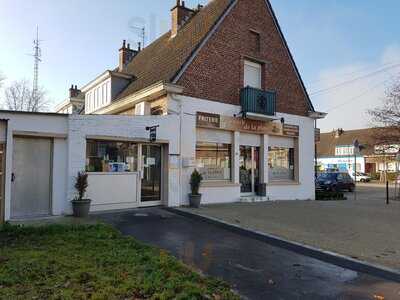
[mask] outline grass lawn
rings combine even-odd
[[[236,295],[232,293],[229,286],[219,280],[201,276],[164,251],[142,244],[129,237],[125,237],[111,227],[104,225],[78,226],[64,225],[54,225],[39,227],[19,227],[6,225],[0,228],[0,299],[239,299]]]

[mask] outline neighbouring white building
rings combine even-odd
[[[92,199],[91,211],[122,209],[160,205],[174,207],[188,204],[190,174],[197,168],[205,178],[201,186],[202,204],[260,200],[297,200],[314,199],[315,121],[325,115],[314,110],[269,2],[264,0],[214,0],[204,7],[189,9],[178,1],[172,12],[172,29],[146,48],[133,50],[124,42],[119,54],[119,66],[102,74],[80,89],[72,85],[69,98],[58,106],[58,114],[29,113],[0,111],[0,147],[3,187],[1,193],[1,212],[5,220],[72,213],[70,201],[75,196],[74,179],[79,171],[86,170],[89,175],[88,197]],[[155,140],[149,141],[149,127],[156,126],[157,134]]]
[[[355,168],[359,172],[372,174],[377,173],[396,173],[399,169],[399,163],[397,160],[397,154],[400,153],[400,142],[395,142],[398,138],[398,133],[394,134],[391,128],[367,128],[366,129],[350,130],[337,129],[332,132],[322,133],[320,140],[317,144],[317,163],[321,170],[338,170],[344,172],[354,173]],[[361,151],[355,151],[353,144],[356,139],[362,147]]]

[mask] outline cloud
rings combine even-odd
[[[386,47],[378,59],[374,61],[356,63],[325,70],[320,73],[319,80],[313,84],[308,90],[313,101],[318,110],[328,112],[328,118],[319,122],[319,126],[324,131],[328,131],[334,128],[353,129],[366,127],[370,126],[370,120],[366,110],[375,108],[381,104],[387,89],[400,74],[400,45],[391,45]]]
[[[390,45],[392,46],[388,46],[384,51],[381,60],[382,63],[386,64],[400,61],[400,45]]]

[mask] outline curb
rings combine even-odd
[[[344,268],[382,278],[400,283],[400,271],[369,263],[346,256],[295,242],[273,235],[257,231],[242,228],[242,227],[219,220],[215,218],[204,216],[173,208],[167,208],[166,206],[165,210],[181,216],[212,224],[230,231],[239,234],[267,243],[273,246],[279,247],[296,253],[310,257]]]

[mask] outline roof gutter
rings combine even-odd
[[[69,98],[60,103],[54,107],[54,110],[57,112],[63,109],[69,105],[70,104],[83,104],[85,103],[85,99],[82,99],[74,97],[73,98]]]
[[[314,111],[309,111],[308,116],[313,119],[317,120],[320,119],[324,119],[328,114],[329,113]]]
[[[133,75],[125,73],[112,71],[111,70],[107,70],[101,74],[87,84],[81,88],[81,91],[85,93],[86,92],[100,83],[113,76],[129,80],[133,79],[134,77]]]

